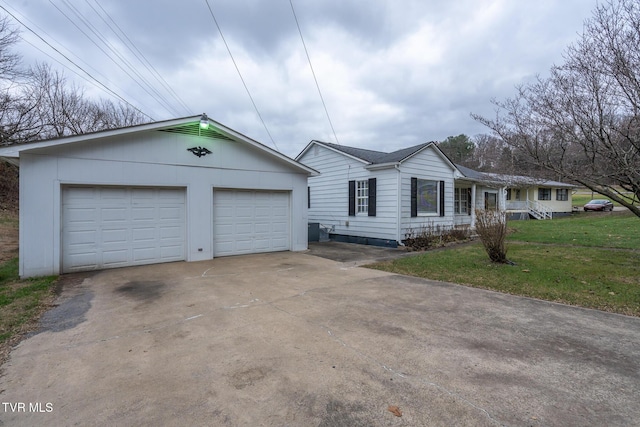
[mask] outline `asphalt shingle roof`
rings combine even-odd
[[[474,180],[486,182],[501,183],[505,185],[516,186],[520,185],[525,186],[538,185],[536,186],[559,187],[575,187],[575,185],[561,182],[542,179],[532,177],[483,172],[476,171],[458,164],[455,164],[456,168],[466,177]]]
[[[425,143],[388,153],[379,151],[369,150],[352,147],[324,142],[320,143],[334,149],[345,153],[363,160],[371,164],[377,164],[401,162],[403,160],[427,146],[433,143],[431,142]]]

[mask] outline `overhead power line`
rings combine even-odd
[[[105,85],[91,74],[50,43],[27,25],[14,14],[2,5],[0,3],[0,8],[8,14],[20,24],[44,43],[67,61],[72,64],[105,91],[109,93],[146,117],[147,117],[153,121],[155,119],[142,111],[117,93]]]
[[[162,76],[135,44],[127,35],[125,31],[121,28],[97,0],[94,0],[97,6],[115,27],[118,31],[114,30],[114,29],[91,4],[88,0],[84,0],[123,43],[129,50],[171,95],[180,103],[187,115],[192,113],[190,109],[182,99]],[[126,43],[120,35],[121,34],[126,39]]]
[[[61,0],[75,15],[81,23],[85,25],[88,29],[113,55],[108,52],[95,40],[77,24],[75,20],[70,17],[51,0],[51,4],[94,45],[144,91],[167,110],[171,115],[179,115],[170,102],[151,85],[146,78],[144,78],[130,62],[124,58],[86,18],[71,4],[66,0]]]
[[[337,144],[340,145],[339,141],[332,122],[329,113],[323,96],[321,92],[320,88],[308,51],[299,23],[294,7],[292,0],[289,0],[291,8],[294,18],[304,49],[314,80],[317,89],[329,123],[335,139]]]
[[[216,26],[219,32],[223,42],[229,54],[238,74],[259,118],[263,125],[268,135],[277,151],[279,151],[278,147],[276,143],[268,129],[264,120],[258,109],[256,104],[252,96],[236,62],[227,43],[220,26],[210,5],[209,0],[205,0],[211,15]]]
[[[94,80],[90,79],[83,73],[68,65],[36,45],[21,35],[20,38],[31,46],[79,77],[89,84],[90,84],[97,88],[106,92],[103,87]],[[127,95],[125,91],[116,84],[111,81],[99,71],[86,62],[72,51],[67,48],[65,48],[67,54],[74,57],[88,68],[93,71],[94,75],[98,75],[112,87]],[[45,35],[52,41],[62,48],[64,48],[64,46],[49,34],[36,23],[30,20],[28,17],[22,16],[23,21],[28,21],[33,26],[30,28],[25,25],[27,24],[22,23],[30,32],[35,33],[34,27],[38,29],[40,33]],[[149,108],[138,100],[136,100],[138,104],[143,106],[148,109]],[[15,15],[12,15],[19,23],[20,21]],[[18,14],[19,12],[14,9],[14,13]],[[77,65],[72,62],[71,64],[77,67]],[[150,118],[147,114],[141,113]],[[39,36],[41,39],[45,37]],[[130,95],[128,98],[132,98]]]

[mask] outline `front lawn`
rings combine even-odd
[[[628,212],[580,212],[569,217],[547,221],[526,220],[522,221],[511,221],[507,224],[512,231],[508,237],[508,241],[513,241],[543,243],[612,248],[640,249],[640,218]]]
[[[368,267],[397,273],[456,283],[508,293],[636,316],[640,316],[640,219],[629,214],[584,215],[549,221],[514,221],[509,223],[511,231],[508,240],[508,258],[518,264],[514,266],[491,263],[480,242],[448,249],[428,252],[391,261],[373,264]]]

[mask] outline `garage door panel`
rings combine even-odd
[[[236,223],[234,230],[234,234],[238,236],[249,235],[253,234],[253,224],[251,223]]]
[[[235,210],[235,217],[239,219],[245,219],[252,222],[254,215],[252,206],[237,206]]]
[[[116,203],[119,201],[124,204],[130,197],[128,193],[126,188],[108,187],[99,187],[99,198],[102,200],[107,201],[111,203]]]
[[[132,234],[131,234],[133,242],[144,241],[148,241],[155,240],[157,235],[155,227],[137,227],[132,229]]]
[[[106,249],[102,251],[102,261],[105,266],[108,266],[116,264],[121,264],[126,263],[129,257],[129,251],[125,249],[109,250]]]
[[[102,222],[127,222],[129,218],[128,211],[126,208],[104,208],[104,207],[100,209],[100,218]]]
[[[182,254],[184,249],[182,245],[175,245],[173,246],[162,246],[160,249],[160,258],[163,260],[174,259]]]
[[[63,214],[69,223],[73,223],[77,225],[88,224],[94,224],[97,220],[97,209],[93,208],[86,208],[68,207],[63,210]]]
[[[112,243],[118,244],[127,243],[129,236],[129,229],[103,229],[101,234],[102,240],[103,245],[110,244],[114,244]]]
[[[289,224],[288,223],[280,222],[275,222],[271,224],[272,228],[272,232],[278,234],[285,234],[289,228]]]
[[[67,233],[67,244],[71,247],[90,244],[91,245],[95,244],[97,232],[94,230],[76,230]]]
[[[96,189],[92,187],[76,187],[73,193],[68,193],[65,201],[67,205],[84,204],[88,201],[92,201],[96,199]]]
[[[254,232],[257,234],[267,234],[265,235],[271,234],[271,224],[269,223],[256,223],[254,228]]]
[[[178,226],[167,226],[163,227],[160,227],[159,232],[159,236],[161,240],[165,240],[172,239],[182,240],[183,236],[183,232],[182,227]]]
[[[146,246],[148,247],[133,248],[132,252],[133,254],[133,264],[147,263],[150,261],[159,260],[159,250],[154,246],[150,247]]]
[[[279,239],[275,238],[271,240],[272,248],[279,251],[288,250],[289,248],[289,243],[287,239]]]
[[[185,189],[114,187],[78,187],[70,186],[63,188],[63,234],[62,238],[63,264],[63,272],[105,268],[161,262],[184,260],[186,252],[185,199]]]
[[[152,221],[156,219],[156,208],[152,206],[133,206],[131,209],[131,214],[132,220],[137,221]]]
[[[214,190],[214,256],[221,256],[286,250],[290,248],[289,227],[289,192],[280,192],[241,190]]]
[[[97,253],[92,253],[84,252],[86,253],[69,255],[69,262],[74,265],[78,266],[78,269],[82,268],[86,269],[87,268],[96,268],[97,264]]]
[[[163,220],[171,220],[182,221],[183,217],[183,210],[177,207],[159,207],[159,218]]]

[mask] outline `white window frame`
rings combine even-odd
[[[454,210],[455,214],[462,215],[469,215],[468,196],[469,188],[460,188],[456,187],[454,190]]]
[[[552,194],[551,188],[545,187],[539,187],[538,190],[538,200],[541,201],[551,201],[551,192]],[[547,196],[548,193],[548,199],[547,197],[543,198],[540,197],[543,196],[543,191],[545,196]]]
[[[368,207],[369,195],[368,180],[357,180],[356,183],[356,214],[368,214]]]
[[[556,201],[568,201],[568,189],[556,189]],[[561,193],[563,195],[562,198],[560,197]]]

